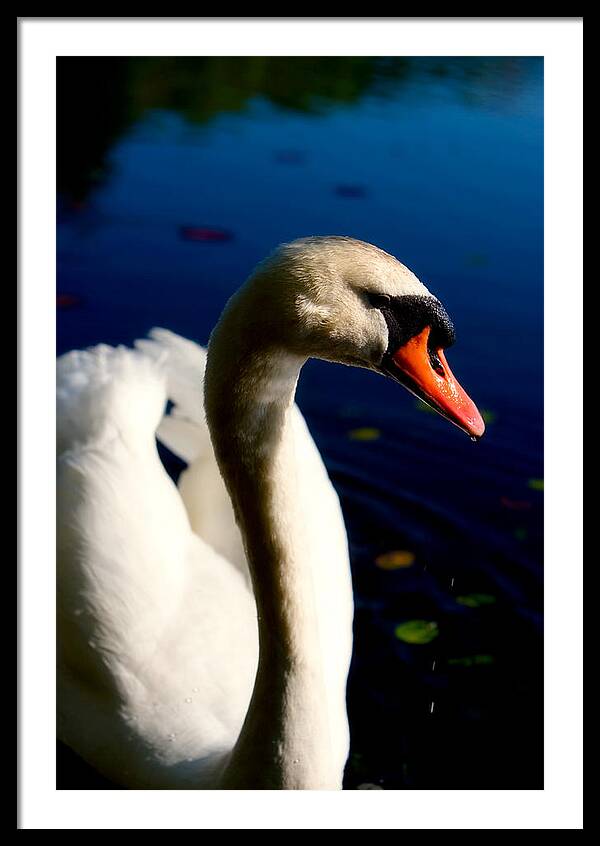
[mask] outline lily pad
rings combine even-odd
[[[348,436],[351,440],[362,441],[372,441],[376,440],[380,437],[381,433],[379,429],[372,427],[362,427],[349,431]]]
[[[292,164],[290,165],[304,164],[306,160],[306,154],[303,150],[289,149],[284,149],[275,152],[274,157],[276,162],[283,164]]]
[[[384,570],[391,570],[410,567],[415,563],[415,554],[406,550],[395,550],[378,555],[375,560],[375,564],[380,568]]]
[[[522,541],[526,540],[528,536],[528,532],[527,529],[523,528],[518,528],[514,530],[514,536],[517,540]]]
[[[476,655],[452,658],[449,658],[447,664],[453,666],[459,666],[466,667],[490,665],[495,661],[494,656],[486,654],[480,654]]]
[[[341,184],[334,187],[336,188],[334,190],[337,196],[348,198],[362,198],[366,196],[367,190],[365,186],[356,184]]]
[[[434,621],[418,620],[411,620],[398,625],[395,629],[395,636],[403,642],[411,644],[426,644],[431,642],[438,636],[439,632],[438,624]]]
[[[467,607],[474,608],[493,604],[496,602],[496,598],[492,595],[483,593],[474,593],[472,594],[456,596],[456,602]]]
[[[511,510],[522,511],[530,509],[532,505],[532,503],[526,500],[513,500],[507,497],[503,496],[500,499],[501,505],[506,508]]]
[[[179,228],[179,233],[181,238],[186,241],[197,242],[227,242],[233,240],[233,233],[225,229],[208,226],[200,226],[186,225]]]
[[[81,299],[78,295],[69,293],[58,293],[56,299],[56,303],[58,308],[64,309],[73,307],[81,304]]]
[[[469,267],[477,268],[486,266],[489,262],[489,259],[487,255],[483,253],[474,252],[466,255],[465,258],[465,264]]]

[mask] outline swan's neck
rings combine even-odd
[[[303,360],[272,348],[256,345],[256,334],[249,340],[237,328],[233,352],[223,320],[211,338],[205,382],[205,406],[216,456],[231,497],[244,542],[257,602],[259,638],[259,663],[255,685],[247,716],[223,779],[223,787],[268,788],[339,787],[339,773],[332,772],[330,732],[315,596],[305,532],[307,515],[300,513],[296,484],[296,465],[292,410],[296,384]]]

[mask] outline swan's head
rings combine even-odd
[[[394,379],[472,437],[480,438],[486,428],[477,408],[454,377],[445,358],[444,350],[454,342],[454,327],[443,306],[409,269],[392,256],[370,244],[343,237],[312,237],[282,245],[258,267],[242,291],[254,301],[252,313],[265,315],[263,330],[257,324],[257,331],[265,331],[273,342],[300,356],[311,357],[372,369]]]

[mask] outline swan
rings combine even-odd
[[[352,646],[353,601],[346,533],[338,498],[294,398],[299,372],[309,356],[369,369],[395,379],[476,440],[484,433],[483,419],[450,370],[443,351],[454,341],[454,328],[443,306],[407,267],[378,247],[346,237],[308,237],[277,247],[227,303],[206,350],[165,330],[154,330],[132,348],[100,346],[60,356],[57,368],[57,721],[59,738],[112,782],[129,788],[238,789],[340,789],[350,744],[345,695]],[[188,463],[177,488],[163,469],[156,447],[156,437]]]

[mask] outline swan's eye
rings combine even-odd
[[[444,368],[439,357],[435,351],[429,349],[429,356],[431,365],[433,370],[440,375],[444,377],[445,373]]]
[[[369,292],[367,296],[370,303],[373,307],[378,308],[389,306],[390,302],[390,298],[388,295]]]

